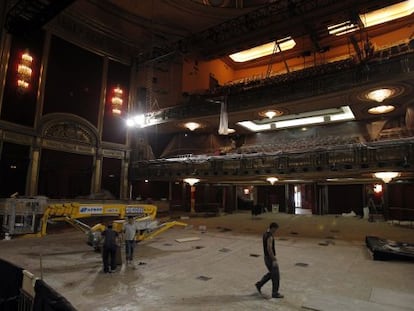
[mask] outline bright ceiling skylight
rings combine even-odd
[[[294,48],[296,43],[290,36],[285,38],[275,41],[264,44],[256,47],[232,54],[229,56],[233,61],[238,62],[244,62],[248,61],[273,54],[274,50],[277,53],[281,51],[285,51]],[[280,46],[280,51],[279,49]]]
[[[285,128],[300,127],[304,125],[325,124],[333,122],[343,121],[354,120],[355,118],[349,106],[344,106],[337,109],[329,109],[310,112],[292,115],[289,115],[275,118],[270,121],[265,123],[261,121],[256,120],[252,121],[243,121],[236,123],[238,124],[250,130],[250,131],[257,132],[269,130],[273,130]]]
[[[408,16],[414,13],[414,0],[406,0],[393,5],[388,6],[381,9],[375,10],[364,14],[360,14],[359,17],[365,28],[373,26],[407,16]],[[333,34],[337,36],[343,35],[347,33],[355,31],[360,29],[358,25],[353,23],[349,21],[342,22],[335,25],[327,26],[329,34]]]

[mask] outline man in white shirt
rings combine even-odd
[[[134,248],[136,243],[135,236],[137,232],[138,229],[134,220],[134,216],[128,216],[128,220],[124,225],[123,234],[124,232],[126,259],[127,263],[131,263],[133,259]]]

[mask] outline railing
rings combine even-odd
[[[414,162],[414,137],[390,141],[380,141],[363,144],[359,143],[336,146],[329,146],[312,150],[296,152],[255,153],[251,154],[229,154],[221,156],[193,156],[177,161],[173,159],[163,159],[147,161],[139,161],[131,163],[131,179],[150,178],[154,180],[175,180],[178,176],[189,175],[196,175],[203,178],[214,178],[230,176],[245,176],[264,175],[272,173],[287,174],[292,177],[296,174],[302,178],[309,174],[325,173],[329,170],[330,174],[345,172],[369,172],[380,169],[394,169],[400,171],[409,171]]]

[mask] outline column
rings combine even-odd
[[[191,188],[191,194],[190,205],[190,209],[191,213],[195,213],[195,193],[196,189],[194,185],[192,185]]]
[[[40,161],[40,149],[38,148],[32,148],[30,157],[31,159],[30,164],[28,168],[28,171],[26,181],[26,191],[25,191],[28,196],[33,196],[38,194],[38,180]]]
[[[120,184],[120,199],[127,199],[128,197],[128,178],[129,160],[127,159],[122,159],[121,169]]]
[[[102,154],[99,151],[98,153],[94,158],[94,170],[92,174],[92,180],[91,189],[91,193],[96,193],[100,191],[101,189],[102,168],[102,164],[103,158]]]

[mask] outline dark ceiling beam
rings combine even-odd
[[[325,25],[318,25],[318,21],[322,20],[328,17],[342,21],[344,13],[350,10],[361,13],[396,3],[402,0],[385,0],[380,2],[373,0],[350,0],[346,1],[330,0],[280,0],[261,7],[248,13],[229,20],[200,32],[191,35],[170,45],[166,45],[156,51],[145,51],[137,57],[137,63],[144,64],[167,54],[174,52],[190,56],[202,60],[207,60],[222,57],[241,50],[289,36],[301,36],[309,33],[309,29],[304,29],[303,20],[312,21],[313,27],[313,35],[312,40],[317,50],[325,47],[318,48],[320,32],[327,33]]]
[[[5,26],[6,30],[11,34],[20,36],[28,34],[41,28],[58,14],[76,0],[20,0],[7,12]]]

